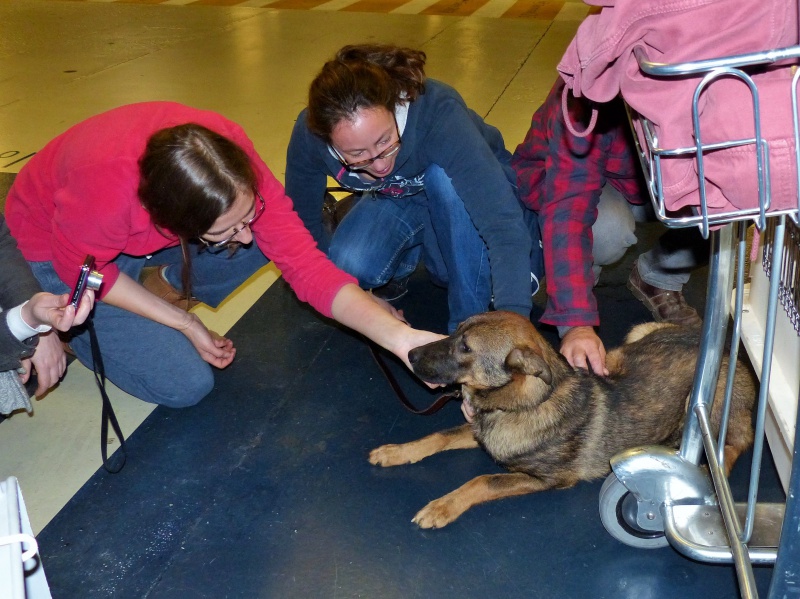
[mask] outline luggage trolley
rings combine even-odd
[[[628,107],[635,140],[657,217],[670,227],[699,227],[705,238],[710,238],[711,252],[702,340],[680,450],[656,446],[630,449],[611,459],[612,472],[602,486],[599,501],[601,519],[608,532],[623,543],[643,549],[670,546],[686,556],[705,563],[734,563],[742,597],[757,597],[752,565],[774,564],[769,598],[800,597],[800,461],[796,442],[790,475],[783,481],[787,494],[786,504],[767,504],[756,501],[770,395],[777,316],[787,316],[791,326],[779,326],[779,335],[787,328],[796,337],[800,331],[800,229],[798,225],[800,194],[784,210],[771,209],[769,144],[762,136],[762,119],[767,113],[760,103],[759,90],[750,74],[772,64],[777,69],[786,62],[800,57],[800,45],[763,52],[673,64],[650,63],[641,48],[634,51],[641,71],[668,84],[672,77],[695,77],[699,80],[692,101],[694,146],[669,149],[660,148],[656,126]],[[735,503],[725,474],[723,448],[735,361],[742,333],[746,276],[745,270],[746,228],[752,223],[758,229],[765,258],[753,267],[768,270],[763,333],[755,344],[746,345],[751,361],[760,375],[753,453],[747,502]],[[721,149],[755,146],[758,192],[758,204],[742,210],[713,210],[707,203],[705,169],[708,156]],[[752,97],[752,115],[734,115],[730,118],[752,118],[755,136],[705,144],[699,109],[701,94],[717,81],[732,78],[747,86]],[[692,159],[697,174],[700,203],[685,216],[667,212],[661,166],[665,160]],[[709,420],[731,315],[730,365],[724,400],[726,404],[718,440],[712,436]],[[798,123],[798,70],[785,94],[792,102],[796,171],[800,174],[800,128]],[[796,352],[787,367],[796,375],[800,362]],[[796,406],[798,391],[795,385],[788,399]],[[786,314],[778,314],[778,303],[782,304]],[[707,467],[701,464],[704,453]]]

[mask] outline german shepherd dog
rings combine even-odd
[[[404,444],[379,446],[370,453],[369,462],[383,467],[414,463],[443,450],[482,447],[507,473],[478,476],[452,492],[427,504],[412,520],[422,528],[440,528],[452,522],[470,507],[487,501],[554,488],[568,488],[580,481],[601,478],[610,471],[610,458],[625,449],[647,445],[679,446],[687,403],[691,391],[700,340],[700,328],[660,323],[637,324],[628,334],[623,345],[607,353],[606,364],[610,373],[606,378],[582,369],[573,369],[523,316],[497,310],[467,318],[450,337],[413,349],[408,356],[416,374],[429,383],[461,384],[462,396],[475,413],[473,422]],[[725,450],[725,465],[728,470],[753,441],[751,415],[756,393],[752,371],[741,362],[737,368]],[[728,363],[724,358],[711,417],[712,429],[718,431]]]

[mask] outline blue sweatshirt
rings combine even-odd
[[[286,190],[301,218],[322,249],[327,250],[328,242],[323,233],[322,208],[328,176],[333,177],[342,187],[356,191],[370,190],[391,197],[405,197],[424,191],[423,173],[428,166],[435,164],[442,168],[450,178],[488,249],[495,309],[510,310],[529,317],[532,306],[530,265],[531,241],[516,193],[516,176],[510,165],[511,154],[507,151],[501,134],[467,106],[457,91],[443,83],[427,78],[424,93],[409,105],[406,122],[401,135],[402,143],[393,172],[386,178],[368,183],[344,167],[331,152],[327,143],[309,130],[306,123],[306,111],[301,112],[295,124],[287,152]]]

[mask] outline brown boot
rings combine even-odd
[[[643,302],[657,322],[667,322],[680,325],[700,325],[702,321],[696,310],[687,304],[681,291],[671,291],[655,287],[643,281],[638,270],[638,261],[635,261],[627,285],[636,298]]]
[[[142,285],[149,291],[158,297],[178,307],[187,311],[201,302],[193,297],[188,299],[170,284],[163,275],[163,270],[167,267],[162,266],[149,269],[149,272],[145,273],[142,279]]]

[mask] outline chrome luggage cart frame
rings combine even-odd
[[[796,441],[786,504],[766,504],[757,502],[778,303],[791,304],[793,325],[798,329],[798,262],[791,263],[787,289],[786,268],[771,267],[749,490],[746,503],[735,503],[725,473],[724,448],[735,360],[741,337],[745,276],[746,226],[752,222],[763,233],[770,228],[771,265],[782,265],[787,219],[797,225],[800,212],[800,193],[796,205],[781,211],[771,210],[768,142],[761,136],[762,110],[758,89],[747,71],[753,67],[800,58],[800,45],[776,50],[676,64],[651,63],[640,49],[635,52],[641,70],[650,77],[663,78],[694,76],[700,79],[693,96],[692,111],[695,146],[667,149],[660,147],[655,126],[629,108],[629,116],[641,132],[642,140],[634,136],[656,214],[668,227],[698,227],[711,244],[708,289],[701,347],[683,435],[679,451],[661,447],[645,447],[626,451],[612,458],[612,471],[600,491],[600,514],[605,528],[617,539],[634,547],[653,548],[669,545],[686,556],[706,563],[734,563],[742,597],[757,597],[752,565],[774,564],[769,598],[800,597],[800,460]],[[758,179],[758,203],[754,208],[712,214],[706,202],[704,158],[713,151],[754,144]],[[722,78],[736,78],[748,87],[752,97],[754,137],[704,145],[698,104],[703,91]],[[661,167],[662,158],[682,157],[696,161],[700,202],[687,217],[670,214],[666,208]],[[712,435],[709,420],[731,316],[732,322],[729,370],[724,400],[723,422],[717,440]],[[800,174],[800,126],[798,122],[798,71],[790,82],[797,170]]]

